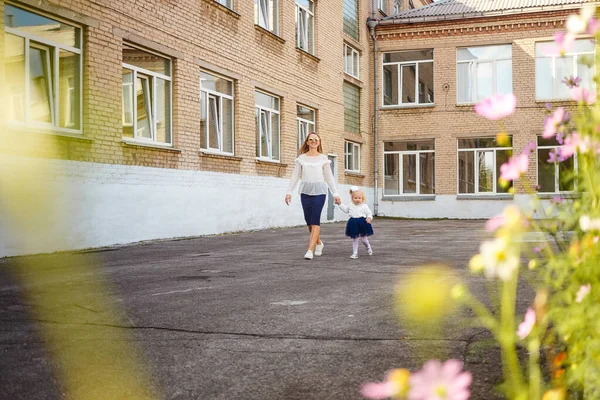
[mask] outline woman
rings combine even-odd
[[[305,219],[310,234],[308,250],[303,258],[308,259],[313,259],[313,255],[321,256],[324,245],[320,238],[320,217],[325,201],[328,187],[333,194],[335,204],[340,204],[341,200],[338,195],[334,178],[330,166],[331,161],[322,153],[322,147],[320,137],[312,131],[306,138],[300,149],[300,154],[295,162],[295,168],[291,178],[285,199],[286,205],[290,204],[294,188],[301,176],[302,182],[300,189],[302,205]]]

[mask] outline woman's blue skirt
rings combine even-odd
[[[351,238],[355,238],[363,236],[368,236],[373,235],[373,229],[371,224],[366,222],[366,218],[350,218],[347,223],[345,234]]]

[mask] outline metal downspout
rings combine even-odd
[[[379,24],[379,20],[376,18],[377,4],[377,0],[372,0],[372,6],[371,15],[367,22],[367,24],[370,30],[370,35],[373,41],[373,65],[374,97],[374,107],[373,132],[374,176],[374,191],[373,214],[378,216],[378,206],[379,202],[378,195],[378,176],[379,172],[378,151],[378,75],[377,54],[378,48],[375,33],[375,27]]]

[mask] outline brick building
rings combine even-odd
[[[567,15],[576,11],[581,1],[514,1],[495,8],[480,0],[449,0],[431,4],[430,0],[376,0],[376,13],[371,14],[371,0],[180,0],[176,1],[56,0],[0,1],[3,18],[0,75],[3,96],[0,169],[15,180],[34,177],[43,183],[45,199],[34,204],[36,221],[27,232],[8,207],[0,208],[0,256],[92,247],[150,239],[189,236],[303,224],[298,195],[290,208],[282,202],[301,139],[312,129],[320,134],[343,196],[351,184],[363,187],[370,202],[380,215],[423,217],[490,217],[514,199],[493,184],[498,164],[507,156],[490,141],[498,129],[471,112],[477,97],[487,93],[460,82],[484,71],[482,54],[492,53],[493,74],[504,71],[498,86],[519,96],[518,113],[506,122],[515,152],[539,134],[546,100],[562,106],[564,98],[538,91],[538,47],[563,27]],[[344,217],[330,202],[324,211],[323,220],[337,220]],[[584,39],[573,61],[589,50]],[[479,169],[475,159],[490,163],[491,168]],[[374,48],[371,33],[378,39]]]

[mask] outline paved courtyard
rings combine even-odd
[[[404,324],[393,308],[393,289],[402,278],[426,263],[445,263],[448,267],[447,276],[463,278],[479,298],[486,295],[484,280],[470,275],[465,266],[485,236],[484,221],[375,219],[372,258],[361,246],[358,260],[350,260],[351,241],[343,236],[344,223],[323,224],[324,255],[308,262],[302,258],[306,248],[307,228],[301,227],[186,239],[157,241],[99,249],[81,253],[0,259],[0,397],[4,399],[60,399],[68,386],[82,391],[98,382],[119,382],[118,370],[110,367],[124,359],[134,360],[158,399],[261,399],[360,399],[359,389],[362,382],[382,379],[388,370],[397,366],[417,370],[425,358],[460,358],[474,375],[472,399],[494,399],[493,386],[501,377],[499,356],[484,328],[476,326],[467,311],[447,323],[439,335],[425,335]],[[522,313],[532,299],[531,291],[522,286],[519,309]]]

